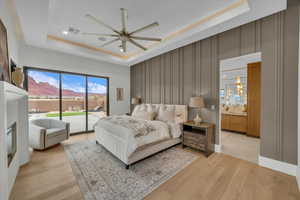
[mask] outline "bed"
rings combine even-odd
[[[150,156],[180,143],[181,143],[181,132],[182,134],[181,124],[187,121],[187,105],[145,104],[135,106],[132,116],[112,116],[101,119],[97,122],[95,126],[96,140],[97,144],[100,144],[125,164],[127,169],[133,164]],[[154,118],[148,119],[149,116]],[[147,116],[144,115],[146,112]]]

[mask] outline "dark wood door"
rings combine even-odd
[[[260,131],[261,101],[261,62],[256,62],[258,63],[252,63],[248,64],[247,68],[248,74],[247,73],[248,79],[247,88],[248,94],[247,93],[248,104],[248,110],[247,108],[248,116],[248,126],[247,135],[256,137],[260,137]]]

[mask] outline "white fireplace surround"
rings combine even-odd
[[[19,167],[29,162],[30,158],[29,146],[28,137],[28,95],[26,91],[6,82],[0,81],[0,178],[0,200],[8,200],[11,191],[18,173]],[[15,121],[17,125],[17,151],[9,167],[8,168],[7,149],[7,128],[13,124]]]

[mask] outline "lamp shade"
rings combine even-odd
[[[190,100],[189,106],[195,108],[203,108],[205,107],[204,100],[202,97],[198,96],[199,97],[191,97]]]
[[[131,104],[135,105],[140,104],[140,98],[136,97],[133,97],[131,100]]]

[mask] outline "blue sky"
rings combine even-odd
[[[75,92],[85,92],[85,78],[84,76],[69,74],[62,74],[62,83],[63,89],[67,89],[71,90]],[[28,70],[28,75],[33,78],[36,82],[47,82],[51,85],[52,85],[58,88],[59,86],[59,74],[50,72],[34,70]],[[88,77],[88,92],[91,93],[99,93],[101,94],[106,93],[107,81],[106,79],[102,78],[92,77]]]

